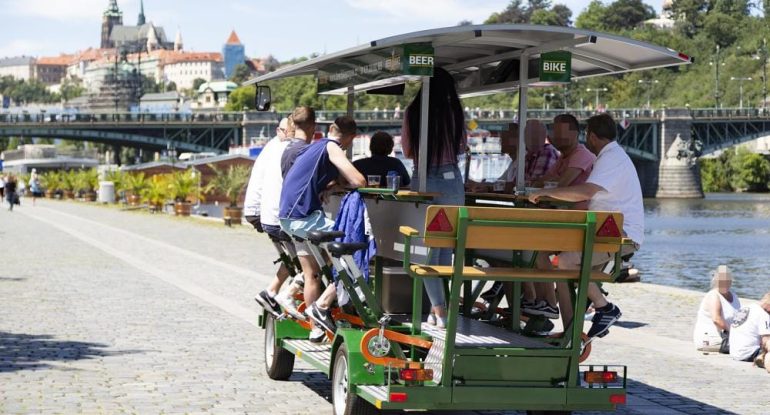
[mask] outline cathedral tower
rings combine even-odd
[[[110,39],[110,35],[114,26],[122,25],[122,12],[118,9],[117,0],[110,0],[108,8],[104,11],[103,16],[101,35],[101,41],[100,48],[113,48],[114,44]]]

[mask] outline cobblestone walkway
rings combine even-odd
[[[323,374],[299,363],[289,382],[269,381],[263,370],[263,332],[255,326],[259,309],[251,298],[273,273],[273,251],[265,239],[246,227],[228,229],[217,222],[175,218],[74,203],[40,201],[34,209],[26,204],[12,212],[0,211],[0,413],[106,413],[175,413],[330,414],[330,384]],[[765,372],[717,355],[704,356],[692,350],[689,340],[698,293],[645,284],[611,286],[611,298],[624,309],[622,327],[612,329],[612,335],[596,342],[589,362],[629,365],[629,402],[617,414],[710,414],[715,413],[770,414],[770,377]]]

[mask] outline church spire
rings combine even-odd
[[[183,48],[183,43],[181,33],[181,31],[178,27],[177,31],[176,36],[174,43],[174,51],[181,51]]]
[[[138,16],[137,26],[141,26],[145,24],[146,20],[145,17],[143,4],[143,0],[140,0],[140,12]]]
[[[117,4],[117,0],[110,0],[110,2],[108,8],[104,11],[103,15],[107,17],[121,17],[122,13],[119,9]]]

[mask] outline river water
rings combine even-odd
[[[739,296],[757,299],[770,290],[770,194],[735,194],[713,193],[700,200],[645,199],[645,241],[641,250],[630,260],[640,271],[643,281],[653,283],[689,288],[705,292],[709,288],[711,272],[721,263],[730,267],[734,280],[733,287]]]

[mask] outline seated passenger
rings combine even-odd
[[[693,341],[698,350],[713,351],[719,351],[723,339],[722,332],[728,333],[735,314],[741,307],[738,297],[731,289],[732,277],[726,265],[720,265],[714,273],[711,282],[711,290],[706,294],[701,303],[697,314],[697,318],[693,335]]]
[[[770,350],[770,291],[763,296],[759,303],[751,304],[740,309],[733,318],[729,337],[730,345],[730,354],[733,359],[741,361],[754,362],[758,367],[763,367],[770,373],[769,365],[765,364],[766,355]]]
[[[370,140],[370,147],[371,157],[360,159],[352,163],[364,177],[371,175],[378,175],[381,177],[380,186],[382,188],[386,187],[386,177],[393,172],[400,176],[400,182],[401,186],[408,186],[410,183],[410,176],[402,162],[398,159],[394,157],[390,157],[394,147],[394,141],[391,135],[382,131],[374,133]]]

